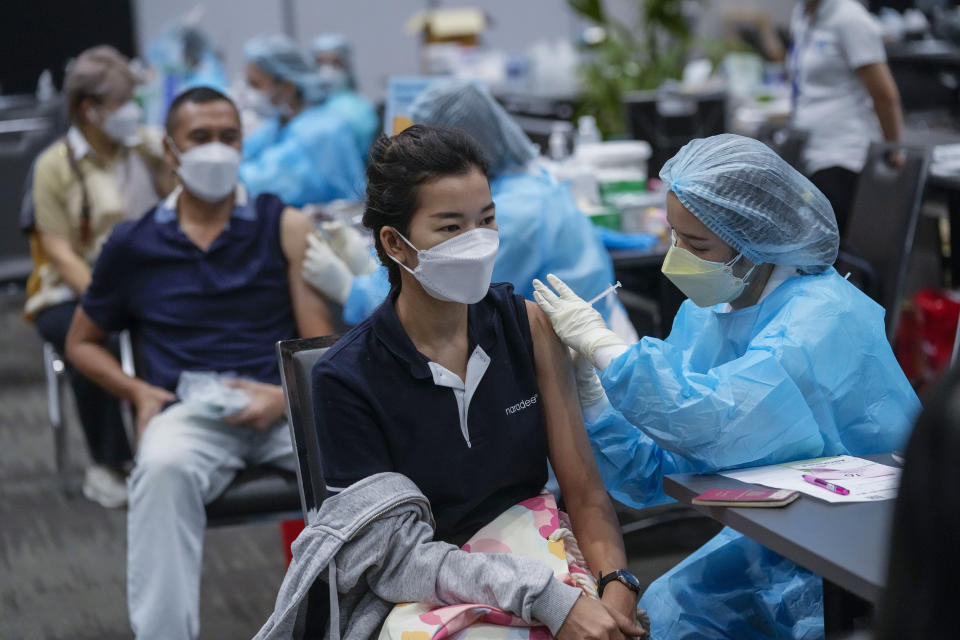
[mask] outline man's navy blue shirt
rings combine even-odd
[[[546,483],[547,444],[534,363],[533,346],[524,299],[514,294],[512,284],[493,284],[484,299],[468,308],[468,352],[471,356],[465,382],[429,360],[417,350],[401,324],[394,308],[396,290],[369,318],[342,337],[314,367],[315,411],[319,443],[328,491],[335,492],[367,476],[384,471],[399,472],[411,478],[430,501],[437,524],[437,538],[460,543],[513,504],[538,494]]]
[[[199,249],[182,231],[176,213],[177,191],[138,220],[118,224],[105,244],[93,270],[92,281],[81,302],[85,313],[104,331],[132,330],[138,349],[138,377],[173,392],[182,370],[229,371],[262,382],[280,384],[274,344],[278,340],[296,338],[296,328],[289,289],[288,264],[280,243],[280,223],[285,204],[269,193],[248,201],[242,188],[238,188],[237,204],[227,226],[206,251]]]

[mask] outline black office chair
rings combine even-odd
[[[929,157],[927,150],[875,142],[870,147],[866,164],[860,176],[845,235],[841,240],[840,252],[836,266],[841,275],[851,274],[851,280],[886,310],[885,320],[887,336],[891,343],[895,339],[907,270],[909,265],[928,171]],[[899,169],[892,168],[885,159],[891,150],[904,151],[906,158],[904,165]]]
[[[780,157],[797,170],[803,172],[803,153],[809,137],[809,131],[797,129],[788,126],[771,124],[763,124],[757,132],[757,139],[763,142],[777,153]]]
[[[28,244],[18,230],[21,226],[16,203],[22,203],[25,189],[33,186],[30,175],[35,158],[66,130],[65,113],[62,101],[58,100],[45,103],[37,103],[31,97],[20,101],[11,100],[13,107],[0,109],[0,158],[0,200],[8,208],[0,218],[0,284],[11,283],[23,285],[33,268]]]
[[[205,506],[208,528],[260,522],[295,520],[301,518],[296,474],[268,464],[241,469],[220,496]],[[120,347],[121,365],[127,375],[135,376],[135,355],[134,342],[127,331],[121,335]],[[125,402],[121,407],[123,419],[131,442],[135,442],[135,426],[132,410]]]
[[[692,139],[707,137],[722,133],[726,130],[726,92],[715,92],[696,94],[687,94],[663,90],[634,92],[626,96],[625,106],[628,125],[632,138],[649,142],[652,148],[652,154],[649,164],[649,175],[657,175],[662,165]]]
[[[280,363],[281,381],[287,405],[287,415],[295,453],[298,461],[297,472],[302,510],[304,521],[310,523],[310,516],[318,511],[324,499],[326,490],[314,414],[314,401],[311,377],[313,366],[336,341],[339,336],[328,336],[280,341],[276,344]]]

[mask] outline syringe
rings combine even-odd
[[[622,286],[621,281],[616,281],[616,283],[609,286],[602,292],[587,302],[591,305],[591,306],[611,293]]]

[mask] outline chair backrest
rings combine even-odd
[[[757,139],[765,143],[779,155],[785,161],[799,171],[803,171],[803,153],[809,137],[809,131],[781,125],[764,124],[757,132]]]
[[[867,292],[886,310],[886,326],[888,339],[893,340],[896,333],[902,296],[913,245],[929,163],[928,150],[874,142],[869,149],[867,161],[860,175],[845,235],[841,242],[841,256],[837,268],[844,276],[845,264],[857,265],[858,259],[866,260],[873,272],[874,284]],[[905,163],[899,168],[894,168],[885,160],[891,150],[901,150],[905,155]]]
[[[311,373],[314,365],[337,340],[338,336],[286,340],[277,342],[277,350],[280,363],[281,379],[287,407],[288,420],[295,454],[298,462],[297,469],[304,519],[309,522],[309,514],[318,510],[325,496],[324,474],[317,436],[314,411],[314,396],[311,381]]]
[[[650,175],[657,175],[662,165],[690,140],[722,133],[726,130],[726,95],[723,91],[700,94],[687,94],[665,90],[633,92],[624,98],[628,126],[632,138],[650,142],[653,151],[649,166]]]

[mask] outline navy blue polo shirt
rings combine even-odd
[[[280,243],[280,221],[285,205],[275,196],[266,193],[250,201],[242,187],[238,187],[237,203],[227,226],[206,251],[199,249],[182,231],[176,213],[177,191],[138,220],[117,224],[104,246],[93,270],[92,281],[82,300],[82,308],[97,326],[106,331],[133,330],[138,348],[138,376],[152,384],[174,391],[182,370],[227,371],[262,382],[280,384],[274,344],[278,340],[297,337],[288,281],[288,264]]]
[[[538,494],[547,480],[547,442],[534,364],[533,345],[524,301],[509,284],[493,284],[485,298],[468,308],[468,338],[470,358],[465,381],[428,359],[416,349],[400,322],[395,311],[396,290],[370,317],[341,338],[313,368],[318,439],[328,491],[335,492],[369,475],[390,470],[410,477],[429,500],[438,525],[436,538],[461,543],[511,505]]]

